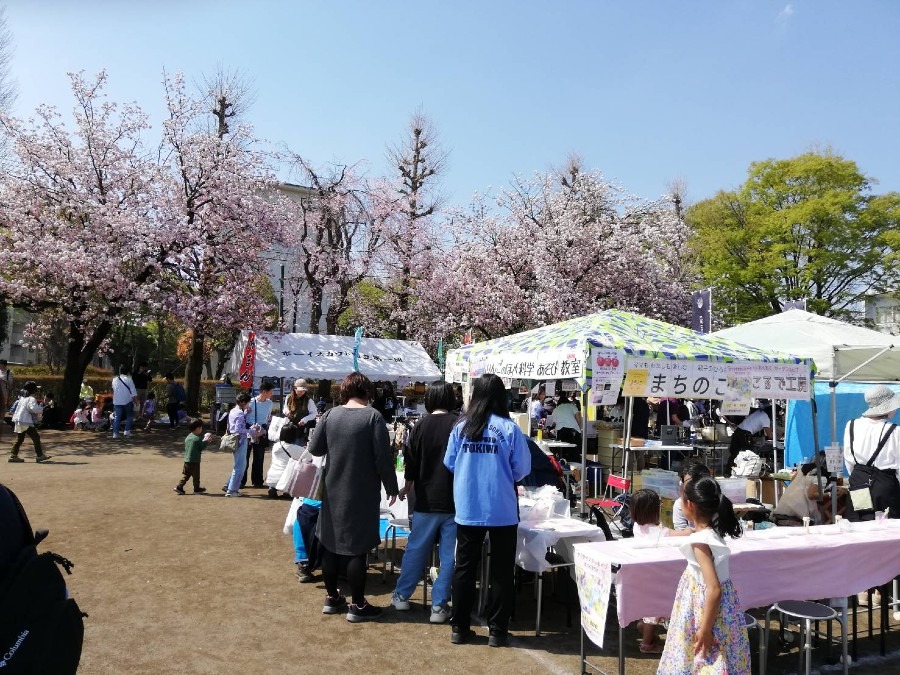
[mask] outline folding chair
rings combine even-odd
[[[621,522],[629,515],[627,495],[630,491],[632,480],[610,474],[607,479],[603,497],[598,499],[586,499],[585,503],[590,507],[592,516],[596,513],[598,520],[603,517],[614,524],[621,534],[626,529],[630,529],[627,523]],[[614,496],[613,490],[621,491],[621,494]]]

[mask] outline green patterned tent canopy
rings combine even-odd
[[[741,365],[760,378],[758,390],[786,385],[761,378],[787,378],[802,379],[786,386],[799,388],[795,395],[781,396],[785,391],[771,391],[769,397],[808,398],[809,382],[815,368],[812,359],[763,350],[619,310],[608,310],[450,351],[447,358],[447,378],[459,381],[491,371],[503,377],[542,380],[573,378],[584,388],[589,385],[593,369],[592,349],[613,350],[622,355],[625,369],[647,368],[651,377],[669,372],[671,382],[677,380],[680,371],[714,373],[724,381],[725,373]],[[690,391],[674,393],[659,391],[659,395],[703,395],[711,392]]]

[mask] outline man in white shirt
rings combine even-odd
[[[112,428],[113,432],[113,439],[118,439],[121,420],[125,419],[124,435],[130,438],[134,414],[134,405],[138,400],[136,387],[130,375],[132,371],[128,365],[121,365],[118,374],[112,381],[114,416]]]
[[[265,488],[263,470],[265,449],[268,444],[267,430],[272,416],[274,385],[270,382],[261,383],[259,394],[251,400],[245,412],[246,421],[250,426],[248,438],[247,458],[252,488]],[[240,488],[246,487],[248,468],[245,469]]]

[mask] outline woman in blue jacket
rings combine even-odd
[[[454,495],[457,529],[456,566],[452,584],[453,612],[451,619],[453,644],[463,644],[475,637],[470,625],[470,616],[475,600],[475,582],[485,535],[489,533],[491,550],[490,587],[487,609],[490,647],[507,645],[509,620],[514,598],[513,584],[518,518],[518,503],[515,483],[531,473],[530,455],[525,436],[509,416],[506,391],[502,380],[495,375],[485,375],[474,381],[472,396],[463,419],[452,431],[443,464],[454,474]]]

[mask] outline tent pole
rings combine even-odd
[[[585,501],[586,491],[586,473],[587,437],[588,412],[587,407],[588,398],[585,389],[579,387],[580,391],[582,424],[581,468],[579,484],[580,488],[580,516],[583,521],[586,517],[586,505]]]
[[[832,380],[829,382],[830,392],[830,410],[831,434],[830,438],[832,443],[836,442],[837,436],[837,422],[836,399],[836,389],[838,385],[838,381]],[[814,396],[814,390],[813,392],[813,398]]]
[[[631,428],[633,417],[633,397],[629,396],[626,401],[625,425],[623,431],[623,473],[622,477],[627,479],[628,475],[628,448],[630,447],[631,433]]]
[[[823,465],[820,461],[819,454],[819,444],[817,424],[817,405],[814,390],[810,399],[811,407],[811,412],[813,428],[814,448],[813,462],[817,472],[817,488],[818,492],[817,501],[820,510],[824,500]]]

